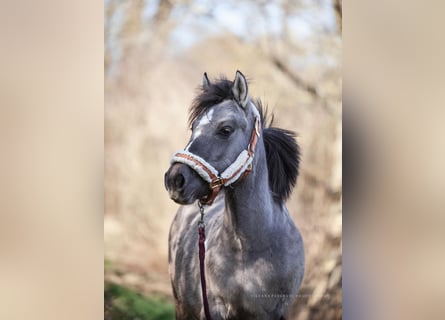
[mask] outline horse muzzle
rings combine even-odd
[[[193,203],[195,200],[200,199],[208,195],[210,191],[208,184],[193,170],[185,164],[179,163],[173,163],[165,174],[164,177],[164,181],[165,187],[168,192],[171,199],[177,203],[184,205]]]

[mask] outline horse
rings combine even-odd
[[[249,97],[247,80],[241,72],[237,71],[233,82],[223,76],[211,82],[205,72],[202,83],[190,109],[189,122],[192,132],[191,137],[184,150],[177,152],[173,157],[164,178],[165,187],[171,199],[180,205],[170,227],[168,262],[177,319],[284,319],[295,299],[303,278],[305,264],[303,240],[285,205],[297,180],[300,160],[300,149],[296,141],[294,132],[274,127],[267,121],[268,115],[260,100],[253,100]],[[200,260],[198,256],[198,241],[202,239],[197,230],[204,222],[206,229],[204,270],[200,274]],[[200,285],[200,277],[205,273],[204,280],[204,289]],[[208,303],[208,314],[203,306]]]

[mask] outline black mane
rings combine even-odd
[[[267,109],[263,107],[261,100],[257,99],[254,103],[260,113],[263,130],[262,134],[265,148],[269,179],[269,184],[273,197],[277,201],[282,202],[288,199],[296,182],[299,171],[300,155],[300,149],[295,139],[295,132],[271,126],[274,118],[273,114],[269,117]],[[198,96],[194,99],[190,109],[189,120],[190,127],[193,122],[210,108],[226,100],[234,99],[232,91],[232,86],[233,82],[222,77],[205,88],[201,86]]]
[[[296,182],[299,171],[300,155],[300,149],[295,139],[296,134],[292,131],[279,128],[273,126],[274,115],[269,116],[266,108],[262,106],[261,100],[258,99],[255,104],[259,111],[262,118],[263,133],[263,140],[265,148],[269,179],[269,186],[275,200],[281,202],[288,199]]]

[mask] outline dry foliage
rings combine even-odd
[[[341,319],[341,256],[341,198],[342,190],[341,167],[341,41],[338,35],[326,34],[319,37],[316,44],[284,45],[279,42],[272,49],[261,46],[267,39],[254,43],[248,43],[230,35],[210,38],[180,54],[165,54],[163,40],[142,41],[134,45],[121,62],[119,75],[106,81],[105,97],[105,239],[106,259],[110,265],[104,274],[107,280],[135,288],[146,294],[158,293],[171,298],[167,261],[168,230],[177,207],[168,197],[163,184],[163,176],[169,165],[169,159],[173,152],[184,147],[190,134],[187,128],[187,112],[204,70],[211,76],[226,74],[230,79],[238,68],[250,78],[250,93],[252,97],[260,97],[275,114],[275,125],[297,132],[302,152],[301,172],[295,189],[287,205],[304,238],[306,255],[306,273],[300,293],[291,313],[291,319]],[[319,62],[304,64],[310,57],[317,57]],[[299,60],[298,64],[292,63],[296,56]]]

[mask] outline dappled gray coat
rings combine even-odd
[[[231,185],[224,188],[211,206],[205,206],[206,240],[205,268],[208,298],[212,319],[284,319],[290,306],[294,302],[304,274],[304,252],[302,238],[287,210],[285,202],[296,182],[299,162],[299,149],[292,132],[272,127],[265,127],[265,116],[260,101],[254,102],[249,98],[247,82],[244,76],[238,71],[233,82],[223,78],[211,83],[205,74],[202,88],[191,108],[190,121],[192,128],[192,136],[186,147],[186,151],[199,156],[220,172],[227,168],[247,146],[255,121],[255,116],[259,115],[264,126],[257,144],[250,174]],[[205,319],[201,290],[198,251],[198,227],[199,215],[198,200],[205,198],[210,192],[209,185],[190,167],[183,163],[173,162],[165,176],[165,184],[171,198],[181,205],[172,223],[169,238],[169,268],[176,305],[176,319]]]

